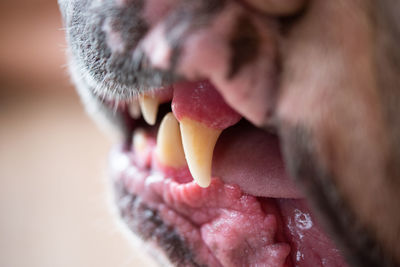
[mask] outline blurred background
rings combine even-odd
[[[69,80],[65,65],[65,45],[60,16],[56,0],[0,0],[0,211],[0,267],[37,267],[142,266],[149,266],[149,263],[131,241],[129,235],[124,235],[118,227],[118,221],[109,207],[110,196],[107,192],[106,160],[111,144],[86,116]]]

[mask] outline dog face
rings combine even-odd
[[[340,254],[345,256],[347,263],[356,266],[393,266],[400,261],[398,241],[400,237],[400,130],[398,122],[400,55],[397,45],[400,40],[399,4],[394,1],[350,1],[195,0],[59,0],[66,27],[71,73],[87,109],[101,125],[108,124],[117,129],[125,141],[125,148],[112,158],[117,188],[121,213],[130,228],[162,248],[174,264],[189,265],[232,266],[241,265],[292,266],[345,266]],[[159,128],[175,134],[159,135],[156,147],[154,130],[145,125],[138,116],[137,98],[146,121],[153,123],[156,115],[154,102],[166,103],[172,100],[172,108],[180,126],[176,122],[175,117],[167,114]],[[340,249],[339,253],[315,223],[314,215]],[[161,115],[169,108],[167,104],[160,108]],[[206,190],[191,182],[191,176]],[[209,181],[208,170],[215,179]],[[154,175],[162,172],[163,180]],[[145,127],[146,133],[136,130]],[[201,164],[192,163],[197,159]]]

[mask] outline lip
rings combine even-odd
[[[214,210],[213,203],[219,203],[223,198],[212,194],[216,191],[231,192],[227,194],[236,195],[237,200],[243,197],[249,198],[259,208],[252,212],[264,218],[271,216],[278,222],[276,228],[267,228],[275,232],[268,245],[275,248],[280,246],[279,253],[281,262],[273,262],[271,266],[313,266],[318,262],[326,261],[329,266],[346,266],[340,253],[322,231],[313,217],[306,203],[293,185],[285,186],[285,181],[290,181],[285,175],[283,165],[275,177],[271,171],[270,179],[257,180],[246,183],[246,177],[253,176],[248,173],[242,176],[232,177],[238,169],[243,169],[245,165],[237,165],[237,169],[221,168],[224,164],[231,166],[236,159],[229,149],[240,143],[238,137],[249,129],[247,122],[242,124],[227,129],[225,134],[221,136],[215,150],[213,183],[209,188],[200,188],[193,182],[188,169],[172,170],[164,167],[158,163],[154,153],[155,143],[155,132],[153,127],[148,130],[149,140],[146,153],[136,154],[131,145],[114,147],[110,155],[110,173],[113,178],[117,196],[116,201],[122,217],[130,229],[163,249],[166,256],[174,262],[188,261],[183,264],[189,266],[201,263],[211,266],[226,266],[226,255],[216,248],[220,247],[224,249],[223,243],[213,244],[202,234],[207,227],[213,229],[203,221],[215,221],[218,216],[202,219],[194,218],[189,214],[201,214],[197,217],[204,217],[204,209]],[[268,135],[271,140],[263,145],[269,146],[270,158],[264,159],[269,162],[274,156],[279,155],[278,138],[254,127],[247,137],[255,141],[254,137]],[[190,199],[191,206],[183,205],[182,196]],[[269,181],[269,186],[259,187],[257,183]],[[230,159],[220,153],[225,152],[233,155]],[[214,196],[204,202],[204,195]],[[271,165],[276,165],[281,159],[274,160]],[[242,210],[244,214],[250,212],[247,207]],[[217,208],[230,211],[227,207],[221,206]],[[242,142],[243,148],[248,147],[248,143]],[[172,252],[167,247],[175,246]],[[273,187],[274,182],[280,187]],[[252,235],[248,232],[242,235]],[[175,241],[171,242],[171,235]]]
[[[197,252],[189,250],[187,243],[182,240],[182,236],[172,225],[165,225],[164,220],[159,214],[157,210],[150,209],[146,202],[141,201],[139,197],[128,190],[127,184],[121,183],[121,179],[117,179],[115,183],[118,188],[118,194],[117,204],[120,208],[120,213],[130,229],[146,239],[152,241],[156,240],[157,246],[162,248],[171,261],[179,262],[183,259],[194,259]],[[298,264],[298,266],[314,266],[317,261],[322,259],[327,260],[332,259],[332,266],[346,266],[340,253],[326,236],[322,230],[313,230],[320,227],[315,227],[311,232],[304,235],[312,237],[316,235],[321,238],[310,240],[309,244],[306,248],[307,253],[295,252],[296,246],[304,248],[301,244],[293,242],[290,238],[291,246],[290,258],[288,257],[289,262],[303,261],[313,261],[310,263]],[[132,120],[129,115],[126,109],[128,103],[122,101],[118,103],[110,103],[115,107],[106,106],[118,114],[123,115],[124,119],[124,127],[128,129],[125,132],[126,143],[124,145],[124,153],[118,153],[122,155],[132,150],[131,144],[132,134],[137,127],[145,125],[143,121]],[[112,153],[111,161],[115,161],[113,157],[118,158],[119,163],[110,168],[114,178],[120,177],[125,170],[129,170],[131,166],[139,163],[141,161],[133,162],[127,156],[115,156],[116,154]],[[321,242],[329,245],[323,250],[329,254],[325,257],[322,249],[320,256],[313,257],[313,247]],[[297,190],[288,190],[291,186],[284,186],[277,180],[278,184],[290,194],[285,197],[291,196],[297,198],[299,197]],[[268,193],[277,197],[284,196],[284,193],[274,189]],[[288,227],[289,223],[289,218],[284,223],[287,235],[291,234]],[[242,180],[243,191],[258,193],[245,188],[246,180]],[[296,208],[292,206],[291,211],[287,218],[295,216],[294,212]],[[132,207],[141,207],[138,211],[132,212]],[[156,128],[149,128],[154,137]],[[170,254],[171,247],[174,247],[174,255]],[[152,94],[156,96],[159,91],[153,91]],[[148,219],[146,214],[154,214]],[[278,145],[274,149],[279,153]],[[173,240],[168,239],[172,234]],[[127,204],[128,209],[121,202]],[[226,149],[221,148],[222,153]],[[162,111],[158,114],[162,116]],[[141,160],[147,161],[143,157]],[[264,131],[259,129],[256,131]],[[142,158],[134,156],[134,158]],[[287,180],[290,181],[285,174]],[[258,191],[263,193],[263,190]],[[290,263],[286,266],[291,266]],[[229,176],[224,178],[231,178]],[[153,220],[156,221],[155,225]],[[253,189],[258,187],[252,187]],[[300,255],[298,259],[297,255]],[[308,207],[307,212],[309,213]],[[232,183],[232,181],[227,182]]]

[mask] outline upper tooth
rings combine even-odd
[[[211,181],[211,172],[213,152],[216,142],[222,130],[213,129],[200,122],[185,117],[180,120],[180,126],[184,151],[187,163],[190,171],[196,183],[202,187],[208,187]]]
[[[155,124],[159,104],[158,99],[148,96],[144,95],[139,98],[139,102],[142,114],[144,119],[148,124],[153,125]]]
[[[160,162],[167,166],[178,168],[186,165],[185,156],[183,150],[181,136],[179,128],[179,123],[171,112],[166,114],[161,123],[158,131],[157,142],[157,148],[156,152]]]
[[[141,113],[140,108],[138,101],[134,100],[129,104],[128,109],[129,113],[132,117],[132,118],[136,119],[140,118]]]

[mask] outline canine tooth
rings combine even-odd
[[[222,130],[213,129],[200,122],[187,118],[182,118],[180,121],[180,126],[183,146],[186,159],[189,169],[196,183],[202,187],[208,187],[211,180],[211,172],[213,152],[216,142]]]
[[[159,128],[157,138],[157,148],[156,152],[159,160],[167,166],[176,167],[181,167],[186,165],[185,156],[183,150],[181,135],[179,128],[179,124],[177,120],[171,112],[164,116]]]
[[[139,98],[139,102],[141,111],[144,119],[148,124],[153,125],[155,124],[159,103],[157,99],[149,96],[144,95]]]
[[[137,100],[135,100],[131,102],[128,107],[129,114],[133,117],[132,118],[136,119],[140,118],[141,113],[139,104]]]

